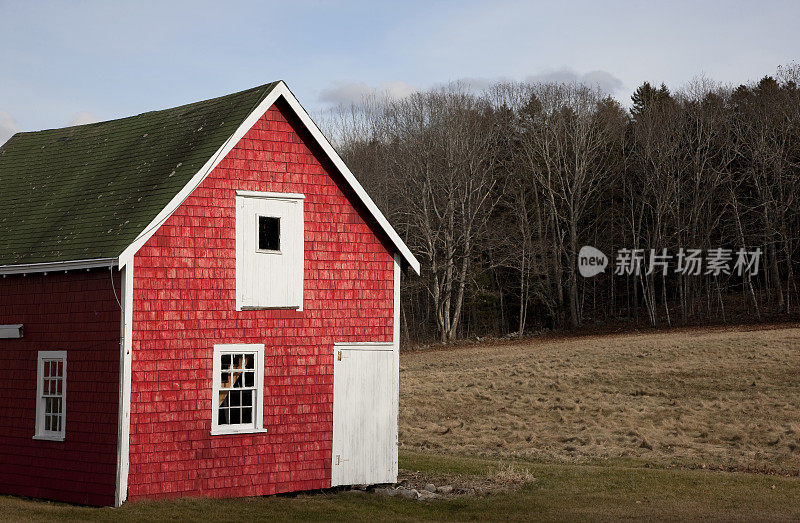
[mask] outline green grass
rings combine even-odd
[[[800,478],[695,470],[652,469],[614,464],[599,466],[522,462],[515,462],[515,467],[527,469],[536,479],[515,491],[423,503],[358,491],[328,492],[258,498],[218,500],[196,499],[130,503],[118,509],[81,507],[5,496],[0,496],[0,519],[19,521],[33,520],[160,521],[168,520],[227,521],[260,520],[478,520],[671,519],[764,520],[800,520]],[[402,453],[400,467],[437,476],[484,477],[508,466],[507,461],[417,453]]]

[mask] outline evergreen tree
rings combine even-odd
[[[637,88],[631,97],[633,104],[630,111],[635,120],[642,115],[646,109],[652,105],[661,103],[671,99],[671,95],[668,88],[663,82],[659,88],[654,88],[649,82],[645,82]]]

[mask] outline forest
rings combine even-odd
[[[676,91],[644,81],[635,91],[628,106],[595,87],[581,84],[499,83],[481,91],[456,83],[417,92],[401,99],[373,96],[336,110],[328,127],[340,154],[421,262],[422,275],[403,278],[401,332],[409,342],[446,341],[479,336],[521,336],[545,330],[568,330],[597,326],[665,326],[774,320],[800,315],[800,299],[796,279],[800,233],[800,64],[791,63],[759,81],[737,86],[721,85],[708,78],[695,79]],[[728,270],[680,272],[681,252],[724,253],[733,259]],[[578,252],[588,244],[608,256],[610,267],[592,278],[578,273]],[[642,258],[641,270],[615,271],[612,266],[620,252],[637,252]],[[742,273],[733,270],[737,251],[759,252],[758,265]]]

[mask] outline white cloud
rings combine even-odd
[[[531,75],[526,78],[526,81],[531,82],[580,83],[592,87],[596,87],[605,93],[613,95],[624,87],[624,83],[618,78],[607,71],[599,70],[590,71],[585,73],[579,73],[570,68],[564,67],[559,69]]]
[[[93,123],[100,121],[96,116],[89,112],[82,111],[77,113],[69,123],[68,126],[72,126],[88,124]]]
[[[17,132],[21,131],[20,130],[13,119],[9,113],[0,111],[0,146],[4,143],[12,136]]]
[[[357,104],[367,98],[373,96],[383,97],[391,99],[401,99],[417,91],[417,89],[403,82],[397,81],[381,82],[377,87],[372,87],[363,82],[340,82],[329,88],[321,91],[319,98],[322,102],[333,105],[344,105]]]

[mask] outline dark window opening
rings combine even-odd
[[[258,249],[261,250],[280,251],[280,218],[272,217],[258,216]]]

